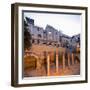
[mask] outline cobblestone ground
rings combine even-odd
[[[50,68],[50,76],[59,76],[72,75],[80,75],[80,64],[78,63],[73,65],[72,64],[69,68],[68,65],[63,71],[62,66],[59,66],[59,69],[57,74],[56,71],[55,65],[51,65]],[[36,77],[43,76],[47,76],[47,74],[46,70],[44,66],[43,65],[40,69],[36,69],[32,70],[29,69],[25,70],[24,75],[26,77]]]

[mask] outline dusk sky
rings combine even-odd
[[[37,13],[25,12],[24,15],[24,17],[28,17],[35,20],[34,21],[34,22],[36,26],[39,26],[44,28],[44,30],[47,24],[48,24],[52,26],[59,31],[59,30],[63,32],[62,33],[66,34],[67,35],[72,36],[78,34],[82,33],[81,32],[81,15],[77,15],[65,14],[53,14],[41,13]]]

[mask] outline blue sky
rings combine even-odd
[[[34,19],[35,25],[38,26],[43,27],[45,30],[46,25],[48,24],[52,26],[58,30],[59,32],[59,30],[63,32],[65,34],[71,36],[81,33],[81,15],[77,15],[65,14],[52,14],[48,13],[50,14],[44,13],[37,13],[25,12],[24,15],[25,18],[26,16],[30,18]]]

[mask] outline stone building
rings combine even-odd
[[[79,48],[80,46],[80,34],[78,34],[73,36],[72,36],[71,40],[72,46],[78,47],[77,46],[77,44]]]
[[[28,23],[28,30],[32,37],[32,43],[33,43],[37,44],[38,42],[38,44],[43,43],[43,33],[44,29],[42,27],[36,26],[34,24],[34,20],[29,18],[26,18]]]
[[[42,44],[51,45],[59,47],[60,46],[64,47],[71,46],[76,46],[78,42],[80,46],[80,34],[76,35],[72,37],[70,37],[62,33],[60,32],[62,31],[59,31],[52,26],[50,25],[46,25],[46,28],[45,29],[41,28],[43,27],[35,26],[34,21],[34,19],[29,19],[31,18],[26,17],[26,20],[28,24],[28,28],[30,35],[31,33],[32,39],[32,43],[35,44]]]
[[[71,44],[71,37],[67,36],[68,35],[63,34],[61,38],[61,42],[63,47],[69,47]]]
[[[47,25],[45,29],[45,30],[47,34],[47,44],[59,46],[60,44],[59,38],[59,34],[58,30],[57,30],[53,27],[49,25]]]

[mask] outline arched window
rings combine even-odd
[[[35,42],[33,38],[32,41],[33,44]]]
[[[41,38],[42,37],[41,34],[38,34],[38,38]]]
[[[37,40],[38,45],[40,42],[40,40]]]

